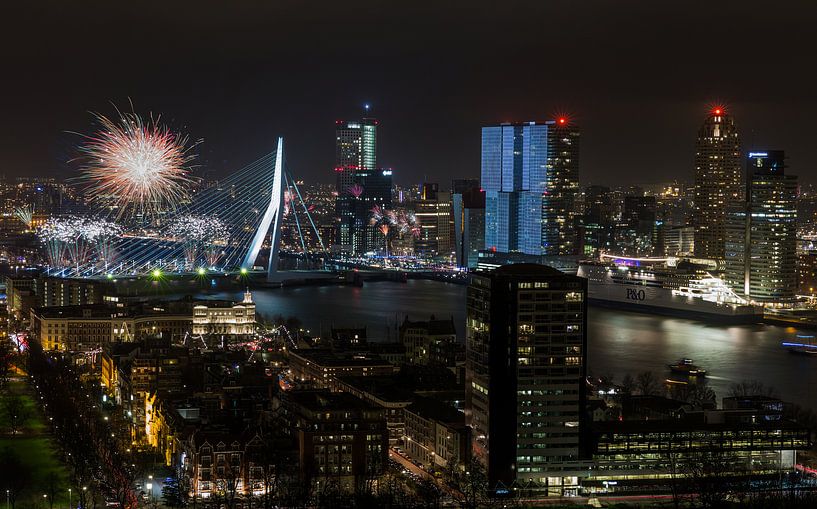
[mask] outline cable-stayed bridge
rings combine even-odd
[[[99,222],[110,225],[110,220],[97,218],[75,218],[74,238],[54,236],[45,242],[50,264],[48,273],[68,277],[115,277],[151,274],[157,277],[164,274],[248,273],[258,269],[259,253],[269,250],[266,265],[268,277],[272,278],[277,269],[281,237],[281,226],[285,210],[285,194],[291,199],[286,203],[298,230],[303,251],[308,252],[303,232],[311,228],[323,249],[323,242],[296,183],[287,170],[284,154],[283,138],[278,138],[276,150],[247,165],[211,187],[198,190],[191,198],[149,225],[117,224],[107,228],[99,228]]]

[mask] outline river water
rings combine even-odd
[[[666,364],[687,356],[709,371],[709,383],[720,399],[728,394],[731,384],[747,380],[758,380],[776,389],[782,399],[817,410],[817,358],[792,355],[778,345],[782,340],[793,338],[798,331],[792,328],[764,325],[725,326],[667,317],[590,307],[588,314],[588,362],[590,371],[598,375],[613,374],[619,382],[627,372],[633,376],[648,369],[663,378],[669,375]],[[465,286],[420,280],[411,280],[405,284],[389,282],[366,283],[362,288],[348,286],[310,287],[256,290],[252,293],[259,313],[269,316],[296,316],[314,336],[335,327],[367,326],[369,339],[374,341],[397,340],[396,327],[406,315],[415,320],[453,317],[460,339],[464,336],[465,310]],[[206,296],[212,298],[242,300],[241,292],[226,292]]]

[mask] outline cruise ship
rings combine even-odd
[[[763,317],[762,307],[750,305],[737,296],[721,279],[710,274],[711,267],[688,259],[674,258],[639,258],[602,255],[599,259],[579,262],[578,275],[588,279],[588,299],[592,304],[654,314],[662,314],[700,320],[728,323],[758,323]]]

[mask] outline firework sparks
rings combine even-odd
[[[78,266],[86,261],[89,254],[89,247],[87,235],[89,220],[79,217],[70,216],[58,218],[51,218],[37,230],[37,235],[46,246],[48,256],[52,266],[62,265],[63,254],[67,252],[70,263]]]
[[[19,207],[14,210],[14,215],[25,225],[27,229],[31,229],[33,218],[34,213],[34,209],[33,205],[27,205],[25,206]]]
[[[222,252],[218,245],[227,243],[229,236],[229,229],[225,223],[218,218],[194,215],[185,215],[178,218],[170,225],[169,234],[184,244],[185,254],[188,265],[192,268],[198,260],[200,251],[204,248],[204,258],[209,266],[215,265]]]
[[[364,188],[360,185],[356,183],[355,184],[348,188],[347,190],[350,195],[357,199],[358,198],[363,194],[364,190]]]
[[[115,121],[102,115],[95,115],[102,129],[86,138],[81,148],[83,152],[83,179],[88,182],[88,191],[92,199],[102,205],[116,208],[118,217],[141,215],[152,216],[156,213],[176,209],[179,203],[187,198],[192,179],[188,165],[193,158],[187,138],[173,133],[156,119],[144,120],[136,114],[124,113]]]
[[[95,246],[101,263],[104,264],[105,271],[113,260],[115,256],[114,243],[122,235],[123,231],[122,227],[114,222],[103,219],[85,221],[84,228],[82,232],[82,237]]]

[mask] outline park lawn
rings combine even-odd
[[[8,390],[23,397],[28,408],[30,417],[23,424],[21,433],[13,436],[6,433],[0,434],[0,480],[4,464],[2,456],[6,450],[14,452],[31,471],[31,481],[26,490],[17,501],[17,507],[30,507],[48,509],[49,504],[44,503],[43,497],[49,490],[49,477],[53,472],[59,480],[57,494],[54,501],[54,508],[66,506],[68,501],[68,476],[65,468],[58,459],[42,412],[34,400],[34,395],[24,381],[18,379],[10,382]],[[0,411],[0,430],[6,431],[8,424],[4,412]]]

